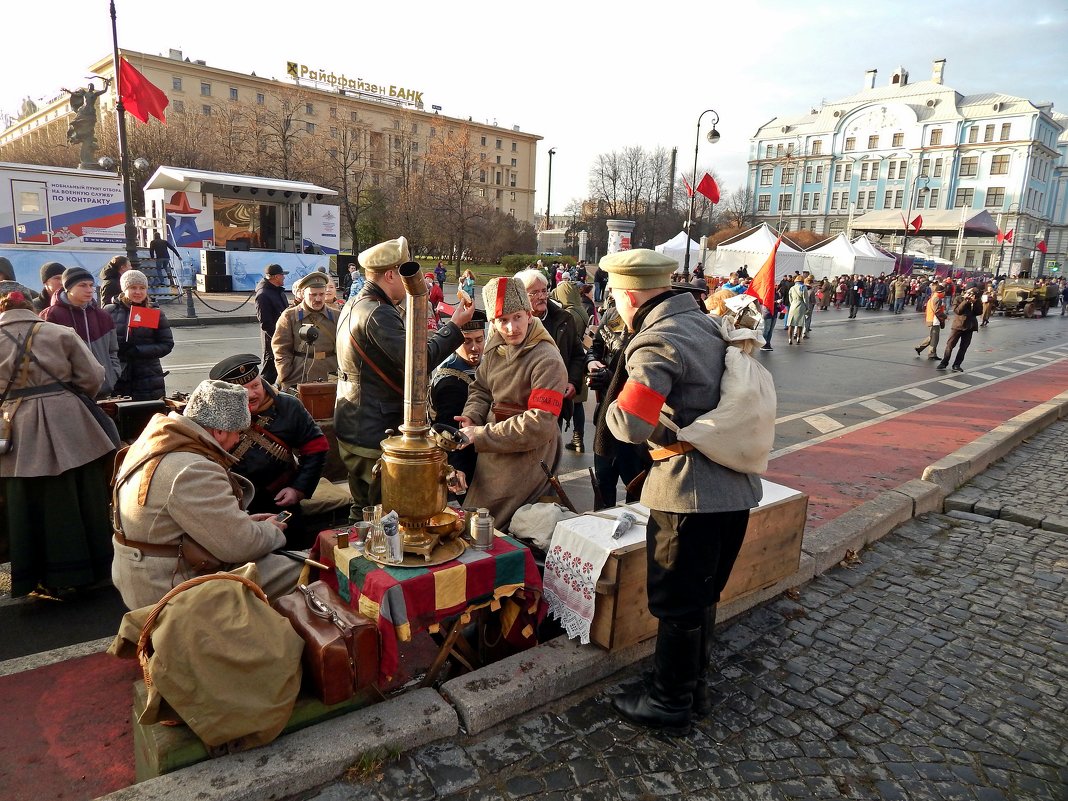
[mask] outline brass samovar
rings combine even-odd
[[[374,468],[381,474],[382,507],[386,511],[395,510],[400,518],[403,548],[405,552],[422,555],[429,562],[438,544],[455,538],[462,527],[459,516],[447,506],[447,484],[454,471],[447,463],[447,454],[431,436],[427,405],[427,341],[428,291],[419,263],[408,262],[400,266],[399,273],[406,291],[405,320],[406,325],[403,418],[399,432],[388,437],[381,444],[383,454]]]

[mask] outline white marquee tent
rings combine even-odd
[[[829,270],[825,275],[858,274],[863,275],[884,273],[893,270],[895,260],[878,252],[866,238],[862,237],[852,244],[845,235],[841,233],[826,243],[806,251],[807,256],[825,256],[831,259]]]
[[[865,275],[878,275],[884,273],[889,273],[894,269],[896,262],[895,258],[886,254],[874,246],[866,236],[860,236],[851,244],[858,253],[854,273]]]
[[[750,276],[754,276],[766,261],[778,237],[766,223],[754,229],[746,235],[728,243],[721,244],[715,249],[711,273],[706,266],[706,274],[725,277],[747,265]],[[778,250],[776,260],[776,282],[790,274],[807,270],[818,277],[828,276],[833,273],[833,257],[826,255],[800,252],[784,239]]]
[[[680,266],[684,265],[687,241],[689,241],[691,265],[696,265],[701,257],[701,249],[699,244],[688,238],[685,231],[681,231],[670,240],[654,247],[656,251],[675,260]]]

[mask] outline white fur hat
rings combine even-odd
[[[235,432],[248,428],[252,424],[248,403],[248,395],[244,387],[223,381],[210,379],[201,382],[189,397],[184,415],[203,427]]]

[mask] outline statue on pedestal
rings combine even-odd
[[[98,98],[107,92],[111,82],[111,78],[102,78],[105,86],[98,91],[90,80],[88,87],[75,90],[61,89],[70,95],[70,108],[76,114],[69,124],[67,135],[68,144],[80,144],[80,167],[84,169],[97,169],[94,157],[97,144],[95,138],[95,127],[97,120],[97,106]]]

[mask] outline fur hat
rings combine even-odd
[[[410,261],[408,244],[406,238],[402,236],[373,246],[361,252],[358,256],[359,264],[365,268],[378,271],[384,271]]]
[[[190,395],[183,415],[205,428],[211,428],[234,432],[248,428],[251,423],[247,392],[243,387],[223,381],[208,379],[200,383]]]
[[[58,262],[52,261],[44,264],[40,269],[41,283],[43,285],[52,278],[63,274],[66,268]]]
[[[95,283],[95,277],[82,267],[72,267],[66,269],[62,274],[62,281],[64,289],[69,291],[75,284],[88,280]]]
[[[120,278],[120,286],[122,291],[126,291],[131,286],[143,286],[147,288],[149,285],[147,277],[144,273],[138,270],[131,269],[122,274]]]
[[[531,311],[530,302],[523,284],[515,278],[499,277],[489,281],[483,288],[482,292],[486,315],[490,320],[509,315],[521,310]]]
[[[651,249],[633,249],[606,255],[600,262],[600,267],[609,274],[608,286],[613,289],[636,290],[666,288],[670,285],[670,277],[678,268],[678,263],[673,259]]]

